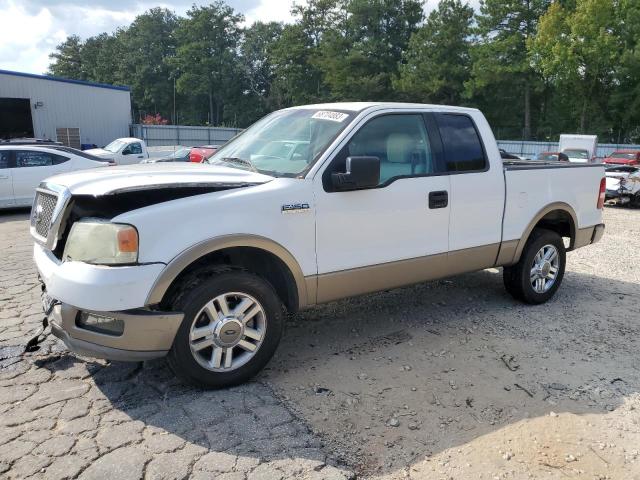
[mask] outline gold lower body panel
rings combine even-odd
[[[316,276],[306,277],[307,290],[312,298],[316,292],[314,303],[324,303],[343,298],[394,288],[479,270],[495,266],[501,245],[497,243],[489,245],[422,257],[329,273]]]

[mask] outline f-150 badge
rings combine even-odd
[[[283,214],[300,213],[307,212],[310,208],[309,203],[295,203],[291,204],[286,204],[282,205],[282,210],[281,210]]]

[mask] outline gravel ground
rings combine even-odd
[[[24,214],[0,215],[0,243],[4,252],[0,274],[0,353],[0,419],[0,474],[10,478],[61,478],[77,476],[89,478],[344,478],[355,475],[361,478],[488,479],[527,478],[640,479],[640,361],[637,354],[640,313],[640,210],[609,208],[604,212],[608,232],[599,244],[570,253],[564,283],[555,298],[546,305],[531,307],[514,302],[504,291],[499,270],[491,270],[338,302],[303,312],[290,318],[280,349],[264,373],[246,386],[218,392],[201,392],[176,384],[162,361],[140,364],[116,364],[75,357],[51,338],[38,353],[16,358],[17,348],[41,318]]]

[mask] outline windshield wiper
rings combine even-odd
[[[220,159],[220,161],[229,163],[233,164],[244,165],[249,167],[251,171],[258,173],[258,170],[253,163],[249,160],[236,157],[225,157]]]

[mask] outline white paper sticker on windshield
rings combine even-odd
[[[343,122],[349,115],[344,113],[339,112],[329,111],[318,111],[310,118],[317,119],[328,120],[338,122]]]

